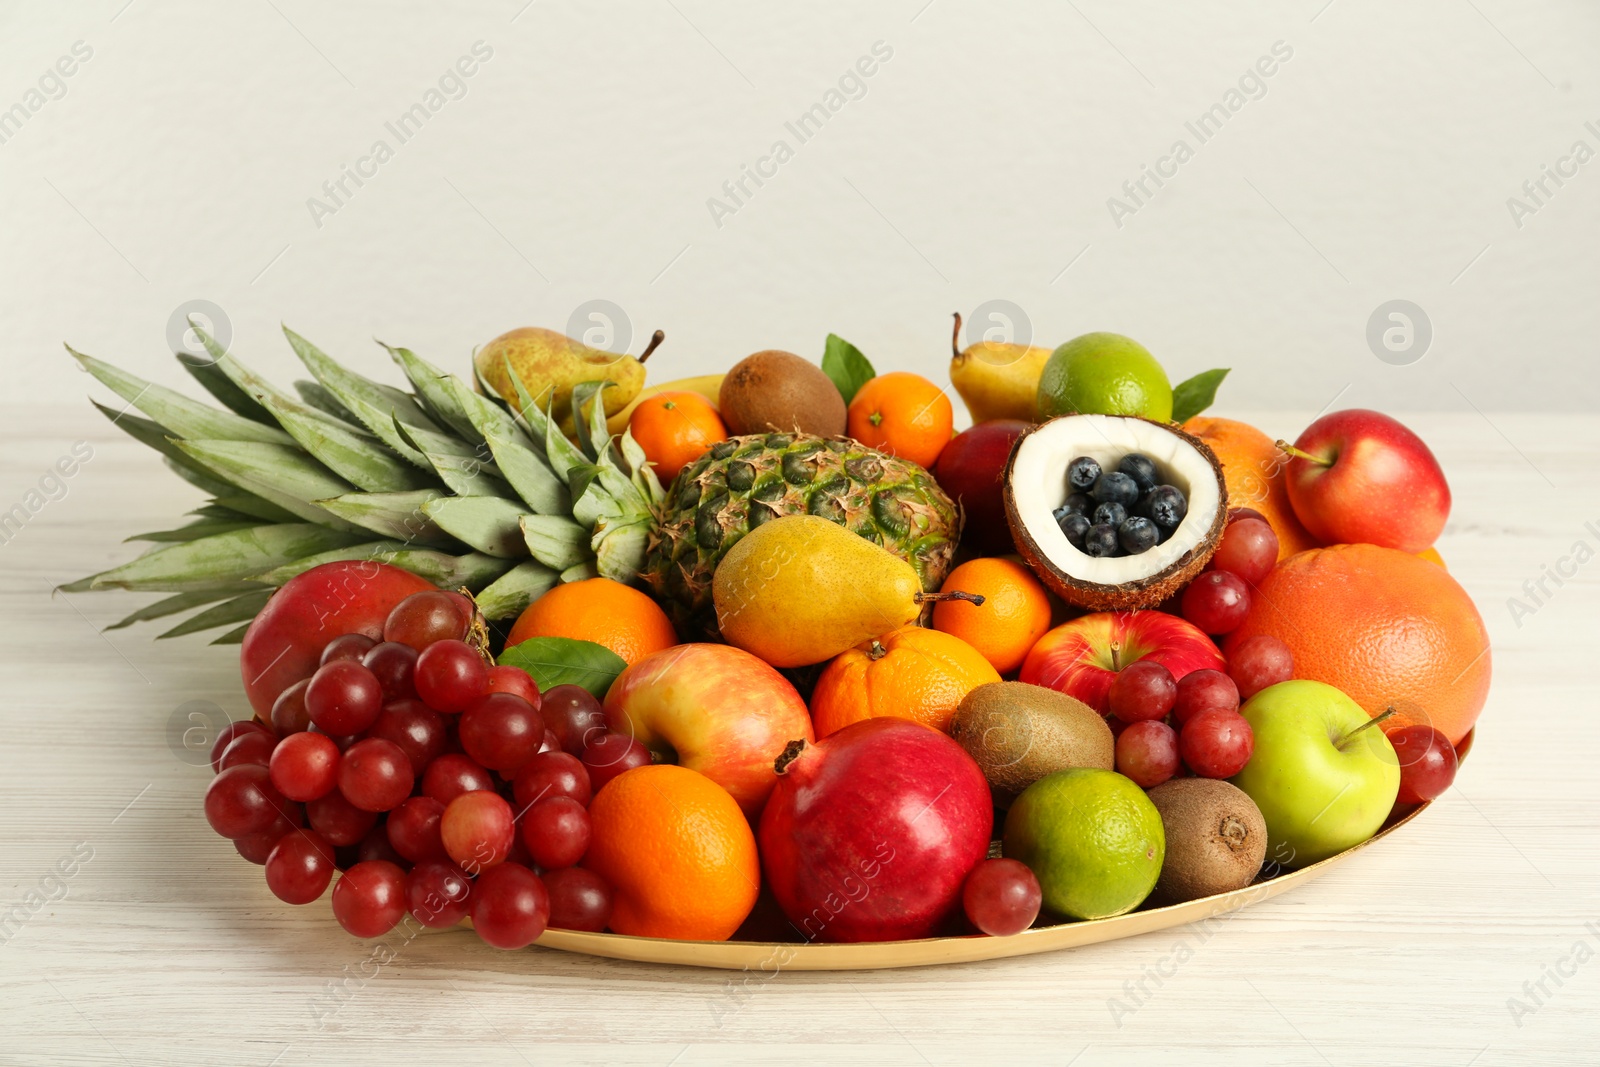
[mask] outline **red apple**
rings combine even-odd
[[[1423,441],[1401,423],[1379,412],[1360,408],[1333,412],[1314,421],[1290,447],[1279,441],[1279,447],[1291,457],[1286,468],[1286,489],[1295,514],[1310,533],[1324,543],[1370,543],[1415,554],[1431,546],[1445,525],[1451,505],[1451,493],[1439,463]]]
[[[1199,669],[1226,671],[1226,661],[1212,639],[1188,621],[1162,611],[1152,611],[1090,613],[1048,631],[1031,649],[1021,668],[1020,681],[1051,688],[1076,698],[1105,715],[1109,711],[1108,691],[1119,670],[1140,659],[1150,659],[1165,665],[1176,681]]]
[[[731,646],[707,643],[678,645],[652,654],[627,667],[610,687],[603,705],[610,730],[630,735],[650,750],[660,762],[673,762],[700,772],[727,790],[750,818],[758,815],[777,779],[773,761],[790,741],[814,738],[807,706],[792,684],[776,670],[752,654]]]
[[[921,938],[933,935],[947,917],[960,909],[964,879],[986,855],[993,828],[992,799],[982,771],[961,746],[943,733],[907,720],[883,717],[856,722],[814,744],[792,744],[778,761],[782,774],[759,823],[759,849],[768,886],[784,913],[806,941],[851,942]]]
[[[940,486],[963,507],[965,513],[964,540],[975,550],[988,556],[1015,552],[1002,498],[1003,475],[1013,445],[1031,425],[1021,420],[1000,419],[979,423],[957,435],[943,449],[932,471]]]

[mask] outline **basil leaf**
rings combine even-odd
[[[1172,420],[1180,424],[1209,408],[1214,401],[1217,389],[1229,372],[1230,368],[1218,368],[1202,372],[1178,384],[1173,390]]]
[[[874,368],[864,355],[853,345],[839,336],[829,333],[827,340],[821,368],[837,387],[847,405],[851,402],[862,386],[876,375]]]
[[[507,648],[498,658],[498,664],[522,668],[532,677],[542,692],[557,684],[576,684],[586,689],[598,699],[603,699],[611,684],[627,665],[625,661],[605,646],[582,640],[558,637],[536,637]]]

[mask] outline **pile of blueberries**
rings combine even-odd
[[[1159,483],[1159,471],[1151,458],[1136,452],[1122,457],[1114,471],[1105,471],[1095,459],[1083,455],[1067,464],[1068,498],[1052,515],[1071,544],[1093,558],[1140,554],[1168,539],[1181,523],[1188,509],[1185,495],[1173,485]]]

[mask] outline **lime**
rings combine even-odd
[[[1129,338],[1115,333],[1098,332],[1082,335],[1054,349],[1042,372],[1037,397],[1038,414],[1041,419],[1072,413],[1140,416],[1157,421],[1171,421],[1172,389],[1163,367],[1143,346]]]
[[[1121,774],[1097,768],[1077,768],[1048,775],[1027,788],[1011,806],[1004,825],[1003,855],[1023,861],[1039,878],[1045,907],[1075,919],[1092,919],[1118,915],[1136,908],[1153,890],[1164,862],[1165,838],[1159,811],[1139,786]]]

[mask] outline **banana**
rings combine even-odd
[[[714,406],[718,403],[720,388],[725,375],[720,373],[675,380],[643,388],[628,405],[607,419],[608,430],[613,434],[620,434],[627,428],[631,415],[640,403],[652,396],[665,392],[680,391],[697,393],[707,398]]]

